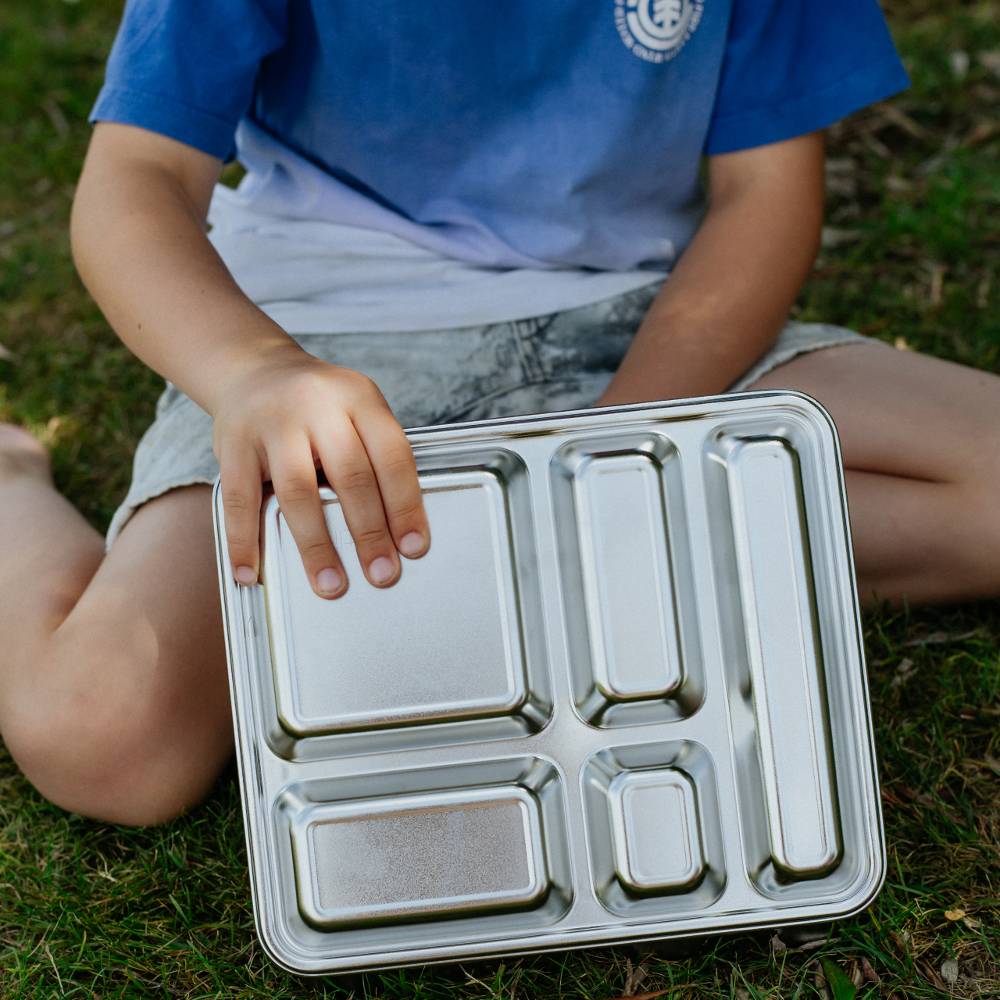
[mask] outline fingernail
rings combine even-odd
[[[237,582],[245,586],[251,586],[257,584],[257,573],[253,568],[243,565],[235,567],[234,574]]]
[[[392,579],[395,574],[395,567],[392,561],[385,557],[378,557],[372,561],[369,567],[369,574],[372,581],[377,584],[383,584]]]
[[[405,556],[412,558],[421,554],[425,546],[424,536],[416,531],[411,531],[406,534],[400,539],[399,546],[399,551]]]
[[[338,571],[332,568],[327,568],[318,572],[316,579],[318,589],[325,594],[332,594],[337,592],[340,588],[342,584],[342,576]]]

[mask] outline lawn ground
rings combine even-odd
[[[867,614],[865,621],[889,849],[889,882],[870,911],[836,926],[827,939],[805,950],[767,934],[707,942],[670,959],[623,950],[578,952],[494,963],[394,972],[349,980],[302,981],[279,971],[264,958],[253,931],[235,777],[228,773],[204,807],[160,830],[136,831],[102,826],[62,814],[33,793],[0,746],[0,997],[205,997],[532,998],[608,998],[629,994],[682,998],[1000,996],[999,876],[1000,870],[1000,607],[993,603],[946,610]],[[828,226],[824,252],[797,310],[802,317],[841,323],[898,344],[1000,373],[1000,128],[1000,8],[996,3],[892,2],[889,15],[915,86],[890,104],[863,113],[831,135]],[[27,423],[52,446],[59,486],[103,529],[127,483],[131,450],[152,412],[160,383],[120,346],[74,277],[66,237],[68,209],[87,137],[86,114],[97,88],[120,4],[111,0],[5,0],[0,8],[0,418]],[[1000,428],[983,428],[982,447],[1000,448]]]

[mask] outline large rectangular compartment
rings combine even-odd
[[[263,584],[248,588],[235,585],[223,544],[219,562],[254,908],[261,939],[275,962],[300,973],[326,973],[832,919],[864,908],[882,884],[884,848],[842,468],[834,426],[821,406],[799,393],[764,392],[412,429],[410,433],[432,530],[431,553],[404,565],[401,583],[382,592],[365,583],[335,493],[323,488],[323,512],[353,583],[346,597],[333,603],[313,596],[277,500],[265,505]],[[216,532],[222,539],[222,509],[215,491]]]

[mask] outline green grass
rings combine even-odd
[[[629,992],[681,997],[967,997],[995,995],[1000,988],[998,920],[1000,729],[1000,610],[995,604],[865,617],[889,849],[889,879],[870,911],[837,925],[821,946],[804,950],[772,943],[768,934],[709,940],[661,957],[620,949],[394,972],[346,980],[303,981],[278,971],[263,956],[253,930],[235,777],[228,773],[205,806],[160,830],[134,831],[105,827],[65,815],[36,796],[0,749],[0,997],[82,996],[468,998],[563,997],[599,1000]],[[893,25],[915,84],[912,92],[835,130],[831,140],[830,244],[800,301],[801,316],[835,322],[965,363],[1000,371],[997,256],[1000,251],[1000,172],[996,110],[1000,103],[1000,10],[995,3],[892,3]],[[151,416],[159,382],[120,346],[80,287],[70,263],[66,219],[88,132],[84,117],[97,88],[119,5],[109,0],[4,0],[0,10],[0,340],[0,417],[30,424],[52,445],[59,486],[102,528],[126,486],[134,443]]]

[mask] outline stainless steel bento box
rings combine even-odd
[[[410,430],[432,532],[432,549],[385,592],[366,584],[334,493],[322,490],[327,522],[353,582],[347,596],[331,604],[313,595],[276,499],[266,502],[263,585],[236,586],[222,543],[219,562],[254,911],[262,943],[277,964],[300,973],[344,971],[826,920],[858,911],[874,898],[885,872],[883,835],[842,469],[834,425],[818,403],[793,392],[759,392],[666,404],[633,405]],[[224,537],[219,489],[214,504],[217,539]]]

